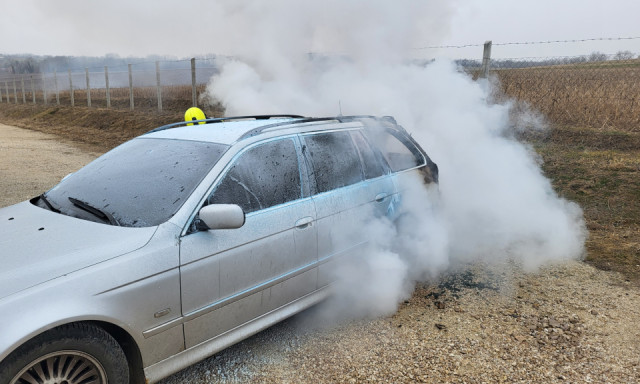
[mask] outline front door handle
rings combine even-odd
[[[375,200],[377,202],[381,202],[390,195],[386,194],[388,193],[378,193],[380,194],[376,195]]]
[[[306,217],[299,219],[295,224],[296,228],[300,229],[304,229],[308,227],[312,224],[313,220],[313,218],[311,217]]]

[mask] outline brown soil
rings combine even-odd
[[[177,112],[173,110],[161,113],[156,111],[151,112],[143,110],[135,111],[99,108],[11,104],[0,104],[0,122],[28,129],[56,135],[77,145],[86,145],[104,152],[130,139],[162,125],[183,120],[184,110]],[[223,116],[220,110],[205,110],[209,117]]]
[[[100,152],[92,151],[84,144],[82,150],[75,146],[62,142],[58,136],[41,133],[0,124],[0,207],[19,202],[37,196],[55,185],[66,175],[77,170],[98,156]]]
[[[589,232],[587,243],[587,261],[601,269],[618,271],[636,285],[640,284],[640,258],[640,132],[582,127],[555,127],[547,138],[536,142],[536,149],[544,160],[543,169],[552,180],[556,191],[565,197],[580,204],[583,209]]]

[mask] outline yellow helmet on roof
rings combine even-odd
[[[206,116],[202,110],[196,107],[190,107],[185,113],[185,121],[203,120],[206,119]],[[201,122],[197,124],[204,124],[204,122]],[[189,125],[194,125],[192,124],[186,124]]]

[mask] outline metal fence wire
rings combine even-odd
[[[518,59],[511,59],[492,62],[489,77],[497,86],[503,97],[512,98],[526,103],[541,113],[550,121],[556,124],[574,125],[583,124],[593,127],[603,127],[614,126],[637,131],[640,120],[640,59],[623,57],[618,54],[608,55],[569,57]],[[477,77],[478,70],[469,71]]]
[[[200,95],[204,93],[208,81],[217,71],[217,67],[211,59],[195,59],[188,60],[163,61],[136,63],[123,66],[98,67],[70,70],[63,72],[51,72],[28,74],[0,74],[0,103],[84,106],[104,108],[131,109],[182,110],[189,107],[198,105]]]
[[[598,127],[616,126],[636,130],[640,122],[640,58],[630,51],[620,51],[615,54],[592,53],[588,55],[534,58],[491,59],[491,42],[486,42],[482,57],[480,45],[470,45],[478,54],[477,58],[456,60],[459,69],[475,78],[486,77],[497,86],[496,98],[512,98],[528,104],[531,108],[540,112],[550,121],[557,124],[587,124]],[[139,109],[181,111],[191,106],[197,106],[209,80],[218,70],[215,59],[194,59],[144,62],[118,66],[86,68],[65,71],[28,74],[0,74],[0,101],[4,103],[24,104],[52,104],[124,109]],[[427,47],[422,48],[454,49],[470,46]],[[494,51],[504,45],[525,43],[495,44]],[[538,42],[526,44],[545,44],[551,42]]]

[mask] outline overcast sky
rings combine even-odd
[[[258,11],[244,17],[244,4],[269,4],[275,8],[288,3],[277,0],[183,0],[179,2],[163,0],[113,0],[107,1],[85,0],[0,0],[0,54],[77,55],[102,56],[106,54],[117,54],[121,56],[142,56],[154,54],[182,57],[210,54],[235,54],[234,49],[258,32],[251,29]],[[410,4],[427,3],[429,12],[421,29],[410,42],[414,48],[447,45],[482,44],[487,39],[497,43],[640,36],[640,0],[407,0]],[[640,39],[634,40],[514,46],[493,46],[493,58],[572,56],[599,51],[610,54],[626,49],[640,55]],[[344,7],[350,18],[375,17],[381,26],[387,21],[381,15],[366,10],[367,0],[325,0],[321,3],[340,7],[349,2],[361,7]],[[478,58],[481,54],[481,46],[456,49],[418,49],[413,51],[420,57],[440,56]],[[296,20],[310,1],[299,1],[298,9],[282,9],[283,18],[281,28]],[[333,50],[332,44],[310,43],[306,51]],[[343,36],[352,33],[348,22],[339,33]],[[404,1],[393,1],[400,8]]]

